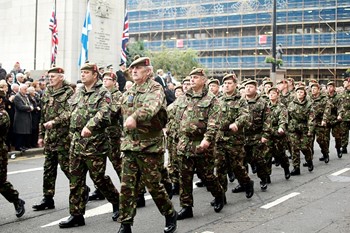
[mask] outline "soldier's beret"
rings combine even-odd
[[[244,86],[249,85],[247,84],[251,84],[257,86],[258,86],[258,84],[256,80],[248,80],[244,82]]]
[[[296,87],[295,91],[301,90],[306,91],[305,86],[303,85],[299,85],[301,86]]]
[[[98,72],[98,68],[96,64],[94,63],[85,63],[81,68],[81,70],[89,70],[94,72]]]
[[[310,79],[309,84],[316,83],[318,83],[316,79]]]
[[[235,82],[237,82],[237,79],[235,74],[226,74],[223,78],[223,82],[227,81],[225,80],[230,80],[231,79]]]
[[[245,89],[245,88],[244,84],[240,85],[238,88],[239,90],[244,89]]]
[[[263,85],[270,84],[268,85],[273,86],[273,82],[269,80],[268,80],[264,82],[263,81]]]
[[[277,91],[275,92],[279,93],[279,91],[277,87],[272,87],[268,89],[267,94],[271,93],[269,92],[272,91]]]
[[[105,67],[108,69],[114,68],[113,67],[113,65],[111,64]]]
[[[306,86],[305,82],[300,81],[295,84],[297,86],[304,86],[305,87]]]
[[[287,81],[284,79],[280,80],[276,83],[279,84],[287,84]]]
[[[140,66],[151,66],[151,62],[149,57],[139,57],[130,64],[129,69],[133,68],[131,67]]]
[[[190,76],[187,76],[182,80],[182,84],[187,81],[190,81],[191,77]]]
[[[105,75],[111,76],[110,77],[114,80],[116,80],[116,74],[112,72],[108,71],[104,72],[102,75],[102,80]]]
[[[206,76],[203,68],[196,68],[194,67],[192,71],[191,71],[189,75],[195,75],[202,76]]]
[[[60,67],[53,67],[49,69],[48,72],[49,73],[53,73],[64,74],[64,69]]]
[[[99,67],[99,70],[103,70],[105,68],[103,67]]]
[[[125,64],[125,62],[122,62],[118,65],[121,66]]]
[[[319,88],[320,88],[320,85],[317,83],[313,83],[312,82],[311,87],[315,86]]]
[[[181,91],[183,87],[180,83],[180,85],[175,86],[174,91],[178,90],[176,89],[181,89]]]
[[[293,83],[294,85],[294,79],[292,78],[287,78],[288,81]]]
[[[211,79],[210,81],[209,79],[208,85],[213,84],[211,83],[216,83],[219,87],[220,85],[220,81],[217,79]]]
[[[331,85],[335,86],[335,83],[333,81],[329,81],[327,84],[327,86]]]
[[[266,76],[262,79],[263,82],[267,81],[271,81],[270,77]]]

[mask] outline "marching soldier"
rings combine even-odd
[[[140,186],[146,185],[147,188],[162,215],[164,215],[166,221],[164,233],[173,233],[177,227],[177,214],[167,194],[164,186],[161,182],[162,177],[161,172],[164,168],[164,159],[163,130],[167,120],[165,95],[162,86],[151,79],[153,68],[148,57],[140,57],[133,62],[129,67],[135,84],[128,90],[123,95],[121,99],[121,106],[124,123],[124,137],[122,141],[121,148],[124,154],[122,166],[122,173],[120,203],[120,215],[117,221],[121,223],[118,233],[129,233],[136,214],[136,199]]]
[[[347,147],[349,138],[350,122],[350,77],[346,77],[343,83],[344,88],[344,92],[342,96],[342,103],[340,106],[339,114],[337,118],[340,121],[342,121],[341,126],[342,124],[342,139],[341,146],[342,144],[341,150],[343,154],[347,154]]]
[[[97,65],[92,63],[85,63],[81,69],[81,79],[84,86],[80,89],[72,103],[72,108],[70,122],[70,133],[72,140],[70,150],[70,187],[69,208],[71,216],[65,221],[59,223],[59,228],[67,228],[85,225],[84,215],[86,203],[84,202],[83,195],[86,182],[86,175],[88,171],[93,182],[107,199],[113,206],[113,213],[112,218],[115,219],[119,216],[119,193],[113,184],[109,176],[105,176],[106,162],[107,154],[110,152],[108,140],[106,133],[106,127],[110,126],[110,108],[111,96],[107,89],[103,87],[102,82],[99,78]]]
[[[56,177],[57,179],[57,169],[59,164],[61,169],[69,180],[70,179],[69,164],[69,147],[70,143],[69,136],[69,130],[70,108],[68,101],[74,93],[74,91],[68,82],[65,81],[64,73],[64,69],[60,67],[52,67],[48,72],[49,80],[49,84],[42,98],[42,108],[39,129],[39,134],[38,145],[44,148],[45,161],[44,163],[43,186],[43,191],[44,197],[40,203],[32,206],[33,209],[38,211],[42,210],[55,208],[54,200]],[[85,194],[86,196],[88,192],[86,188]]]
[[[15,190],[13,186],[7,179],[7,168],[8,162],[6,140],[7,135],[10,125],[10,119],[8,114],[5,110],[5,99],[6,93],[2,90],[0,90],[0,147],[1,145],[0,152],[0,192],[9,202],[14,204],[16,216],[19,218],[25,213],[25,202],[19,198],[19,194],[17,190]]]

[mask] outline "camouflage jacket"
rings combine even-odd
[[[109,126],[106,130],[107,133],[110,138],[120,138],[122,135],[122,123],[121,108],[120,99],[122,95],[122,94],[118,89],[114,87],[110,92],[112,97],[110,105],[111,113],[111,126]]]
[[[269,114],[269,110],[267,102],[257,94],[255,98],[250,100],[246,99],[248,104],[249,109],[249,113],[252,120],[251,124],[246,126],[244,130],[245,132],[246,143],[249,145],[250,144],[255,144],[261,140],[261,136],[267,138],[269,131],[268,133],[270,123]]]
[[[102,81],[98,80],[92,88],[88,91],[83,87],[79,89],[76,97],[72,102],[71,110],[70,131],[72,136],[71,153],[100,154],[106,154],[109,150],[109,146],[106,133],[105,134],[106,127],[110,126],[111,123],[110,118],[110,110],[111,96],[108,90],[102,85]],[[85,126],[90,130],[92,134],[90,137],[84,138],[81,135],[82,130]]]
[[[124,138],[122,138],[121,149],[123,151],[134,151],[146,153],[160,153],[164,152],[164,147],[163,140],[164,138],[162,129],[164,128],[167,121],[166,102],[164,91],[162,86],[158,83],[148,78],[142,85],[133,85],[128,91],[124,92],[121,101],[121,106],[124,122],[130,115],[137,121],[137,129],[129,130],[124,127]]]
[[[285,105],[286,106],[288,106],[290,102],[291,103],[293,101],[293,97],[294,98],[292,93],[291,92],[287,92],[286,96],[285,94],[284,96],[282,92],[280,95],[280,99],[281,103]]]
[[[214,95],[205,88],[201,93],[194,93],[191,89],[183,96],[179,97],[179,101],[178,106],[176,113],[176,119],[180,120],[178,129],[179,133],[179,142],[177,148],[181,155],[187,153],[185,152],[190,152],[191,155],[195,155],[198,152],[196,148],[204,138],[211,143],[210,148],[214,147],[216,132],[218,128],[219,102],[215,95]]]
[[[349,122],[350,120],[350,90],[345,90],[343,94],[342,95],[342,102],[339,109],[339,114],[341,117],[343,122],[344,121]]]
[[[321,94],[317,97],[313,97],[312,95],[310,96],[312,109],[315,115],[315,122],[316,126],[321,126],[321,122],[322,122],[325,109],[327,105],[328,99],[326,95],[322,94]]]
[[[7,150],[6,141],[8,132],[10,125],[10,118],[7,112],[2,108],[0,108],[0,147],[1,155],[4,153],[7,157]],[[0,156],[0,160],[2,159]]]
[[[70,106],[68,102],[74,92],[73,88],[68,83],[64,81],[62,87],[56,90],[55,91],[52,87],[48,87],[42,97],[42,108],[40,121],[39,128],[39,138],[44,139],[45,147],[45,151],[69,150],[69,146],[70,142],[68,135],[69,135],[69,124],[71,111],[70,110]],[[56,121],[52,129],[46,130],[43,125],[45,123],[52,120]]]
[[[268,106],[270,110],[270,114],[269,112],[270,117],[270,121],[271,123],[269,127],[269,131],[271,136],[274,137],[280,137],[280,134],[278,134],[278,129],[280,128],[284,130],[286,133],[287,129],[288,113],[287,108],[284,104],[279,101],[275,104],[271,104],[273,103],[269,102]]]
[[[220,103],[219,124],[219,130],[217,134],[216,141],[220,142],[220,141],[224,142],[228,141],[232,144],[237,145],[243,145],[245,140],[244,133],[243,135],[244,130],[243,130],[246,125],[250,124],[251,121],[247,102],[244,98],[243,99],[238,91],[231,96],[225,94],[219,99]],[[233,132],[228,126],[233,123],[236,123],[238,127],[238,132]]]
[[[326,107],[324,111],[323,120],[324,121],[328,124],[332,126],[339,122],[337,119],[339,113],[339,109],[342,103],[342,100],[341,95],[340,95],[335,92],[333,96],[327,95],[328,100],[327,103]]]
[[[305,99],[301,102],[299,102],[297,98],[293,98],[295,99],[288,105],[288,132],[298,132],[307,133],[311,134],[314,130],[315,126],[314,125],[314,114],[312,111],[311,101],[306,98],[305,96]]]

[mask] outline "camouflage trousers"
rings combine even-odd
[[[256,143],[250,143],[245,145],[244,148],[246,154],[245,163],[248,163],[254,166],[256,166],[257,170],[257,175],[262,181],[266,181],[267,178],[269,174],[268,173],[267,165],[266,161],[263,156],[263,152],[266,145],[259,142],[254,142]]]
[[[120,148],[121,142],[120,137],[116,138],[110,138],[110,145],[111,151],[112,152],[108,153],[108,157],[113,166],[113,167],[117,174],[120,180],[121,180],[122,161]]]
[[[55,194],[55,185],[57,176],[57,172],[58,164],[59,164],[61,169],[69,180],[70,180],[69,164],[69,152],[65,150],[55,151],[49,151],[45,150],[44,172],[43,173],[43,192],[44,196],[52,196],[52,198]]]
[[[313,155],[311,146],[312,144],[312,136],[307,136],[307,131],[301,132],[297,131],[295,132],[291,132],[289,133],[289,137],[291,142],[292,150],[292,155],[293,167],[298,168],[300,168],[300,151],[304,154],[306,162],[307,161],[312,161],[313,159]]]
[[[313,152],[314,150],[314,143],[316,137],[316,141],[319,145],[320,146],[322,155],[328,155],[329,153],[330,135],[330,129],[329,127],[317,126],[315,128],[315,132],[312,140],[312,144],[311,147]]]
[[[223,187],[220,185],[219,180],[214,173],[214,162],[213,151],[209,152],[206,152],[196,156],[186,153],[180,157],[181,159],[179,164],[180,172],[180,203],[181,207],[189,206],[193,207],[193,183],[194,173],[196,172],[198,176],[206,185],[208,191],[215,197],[219,197],[224,194]]]
[[[272,173],[272,158],[275,158],[276,163],[280,163],[282,168],[286,168],[290,166],[288,157],[286,154],[287,139],[286,136],[279,136],[281,137],[272,136],[267,143],[267,144],[264,148],[263,154],[267,164],[267,170],[269,175],[273,174]]]
[[[110,203],[115,204],[119,204],[119,193],[112,182],[109,176],[105,176],[106,164],[106,154],[88,154],[88,155],[80,153],[79,154],[71,153],[70,156],[70,170],[71,176],[70,183],[70,187],[69,206],[71,215],[83,215],[85,212],[85,208],[84,195],[86,183],[86,176],[88,171],[92,180],[97,187]]]
[[[170,215],[175,211],[172,203],[167,194],[163,184],[161,182],[161,178],[162,176],[160,171],[164,168],[164,163],[163,154],[135,152],[125,151],[122,160],[122,176],[119,211],[119,215],[118,222],[132,224],[136,213],[136,199],[139,192],[139,186],[143,184],[146,186],[154,201],[158,209],[162,215]]]
[[[244,145],[235,145],[229,142],[220,142],[222,141],[216,143],[215,150],[215,164],[217,176],[219,180],[220,184],[223,188],[226,193],[228,184],[227,177],[228,172],[231,171],[235,174],[235,177],[242,186],[244,186],[250,182],[250,178],[244,165],[244,160],[245,156]]]
[[[169,158],[167,168],[169,173],[169,177],[170,177],[172,183],[179,183],[179,164],[177,152],[177,143],[175,138],[171,137],[167,137],[167,146],[169,154]]]
[[[342,146],[342,132],[343,132],[341,123],[335,123],[337,124],[333,124],[330,126],[332,135],[334,137],[335,141],[335,148],[340,149]]]
[[[11,203],[12,203],[18,200],[19,195],[18,191],[14,189],[13,185],[9,182],[7,180],[7,166],[8,164],[7,151],[5,148],[1,148],[0,151],[1,155],[0,156],[0,193]]]
[[[343,148],[347,148],[349,140],[349,135],[350,125],[350,121],[343,121],[341,124],[342,131],[341,144]]]

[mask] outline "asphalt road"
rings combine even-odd
[[[215,213],[209,202],[213,199],[210,194],[205,188],[195,188],[194,193],[195,204],[194,211],[194,218],[178,221],[178,232],[219,233],[246,232],[253,233],[314,233],[327,233],[350,232],[350,154],[344,155],[342,159],[338,159],[332,141],[329,165],[317,160],[321,153],[316,143],[314,161],[315,169],[311,173],[305,168],[301,168],[301,175],[286,181],[283,174],[283,169],[279,167],[273,167],[272,182],[265,193],[261,191],[256,175],[250,174],[255,182],[255,194],[251,199],[247,199],[243,193],[233,194],[230,190],[237,185],[237,181],[229,184],[229,190],[226,194],[228,203],[220,213]],[[26,214],[18,220],[14,213],[13,205],[7,202],[4,198],[0,196],[0,232],[4,233],[75,232],[93,233],[108,232],[117,232],[119,224],[112,221],[111,216],[112,206],[106,201],[96,201],[88,203],[85,219],[86,225],[82,227],[67,229],[59,229],[58,222],[69,216],[68,206],[69,186],[68,181],[59,170],[56,188],[55,202],[56,208],[52,210],[34,212],[30,207],[35,203],[40,201],[42,197],[42,174],[43,156],[29,157],[24,156],[8,162],[8,179],[20,193],[20,197],[26,201]],[[148,195],[145,208],[138,209],[133,228],[133,232],[146,233],[163,232],[164,222],[164,217],[160,215],[154,203]],[[117,177],[109,162],[107,172],[119,190],[120,185]],[[174,196],[173,202],[176,209],[180,210],[178,196]],[[87,183],[93,189],[92,180],[88,178]]]

